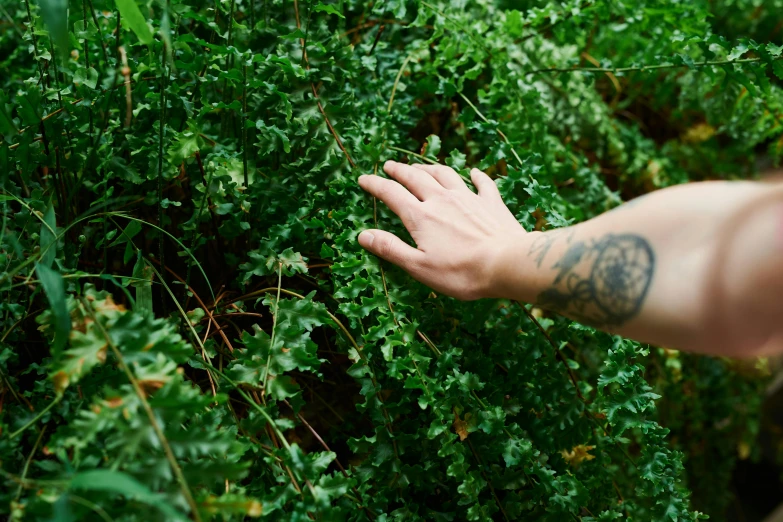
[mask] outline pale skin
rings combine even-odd
[[[359,184],[399,216],[416,244],[412,246],[385,230],[363,230],[357,239],[364,248],[407,271],[411,276],[440,293],[459,299],[504,298],[530,303],[603,330],[655,345],[706,354],[742,357],[783,353],[783,186],[776,183],[715,181],[686,184],[659,190],[585,222],[563,229],[544,232],[526,232],[503,202],[494,181],[476,168],[470,172],[475,194],[455,171],[443,165],[408,165],[389,161],[383,166],[390,179],[372,175],[360,176]]]

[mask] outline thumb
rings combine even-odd
[[[393,234],[382,230],[374,229],[362,231],[358,237],[358,241],[361,246],[376,255],[399,266],[409,272],[422,260],[424,253],[417,249],[412,247]]]

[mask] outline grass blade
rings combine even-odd
[[[56,256],[56,219],[54,211],[53,204],[50,202],[44,216],[40,234],[40,250],[42,254],[40,263],[50,269]]]
[[[67,0],[39,0],[42,18],[52,40],[57,50],[60,57],[64,58],[70,47],[67,16],[68,14],[68,4]]]
[[[36,263],[36,270],[39,279],[50,304],[54,320],[55,332],[54,343],[52,348],[53,354],[59,354],[62,350],[70,334],[71,326],[70,316],[66,302],[63,276],[59,272],[41,263]]]
[[[116,0],[116,4],[122,18],[123,23],[132,30],[143,44],[150,45],[153,41],[153,34],[151,29],[138,6],[134,0]]]

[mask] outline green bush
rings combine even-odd
[[[730,363],[639,345],[518,303],[487,300],[461,303],[439,295],[360,249],[355,238],[362,228],[378,226],[405,234],[397,218],[358,188],[358,174],[377,173],[386,159],[446,163],[464,173],[473,165],[494,176],[507,204],[527,229],[550,229],[581,221],[655,188],[696,179],[747,177],[780,152],[783,64],[775,9],[749,1],[564,0],[560,2],[484,0],[197,1],[0,0],[0,119],[3,222],[0,374],[0,513],[14,520],[232,520],[260,516],[275,520],[368,520],[683,521],[700,519],[699,509],[720,521],[731,497],[725,493],[735,460],[754,455],[762,370],[737,372]]]

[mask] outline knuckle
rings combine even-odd
[[[412,221],[419,224],[430,221],[437,215],[436,211],[432,208],[432,204],[431,200],[423,203],[412,218]]]
[[[378,252],[381,257],[390,257],[394,255],[395,250],[395,245],[393,239],[389,237],[384,237],[379,240],[377,247]]]
[[[401,179],[405,178],[406,174],[405,170],[398,165],[394,165],[394,167],[388,170],[387,171],[387,172],[392,178],[397,179]]]
[[[449,190],[445,190],[440,193],[440,199],[447,204],[452,205],[456,203],[459,198],[459,195],[457,191]]]

